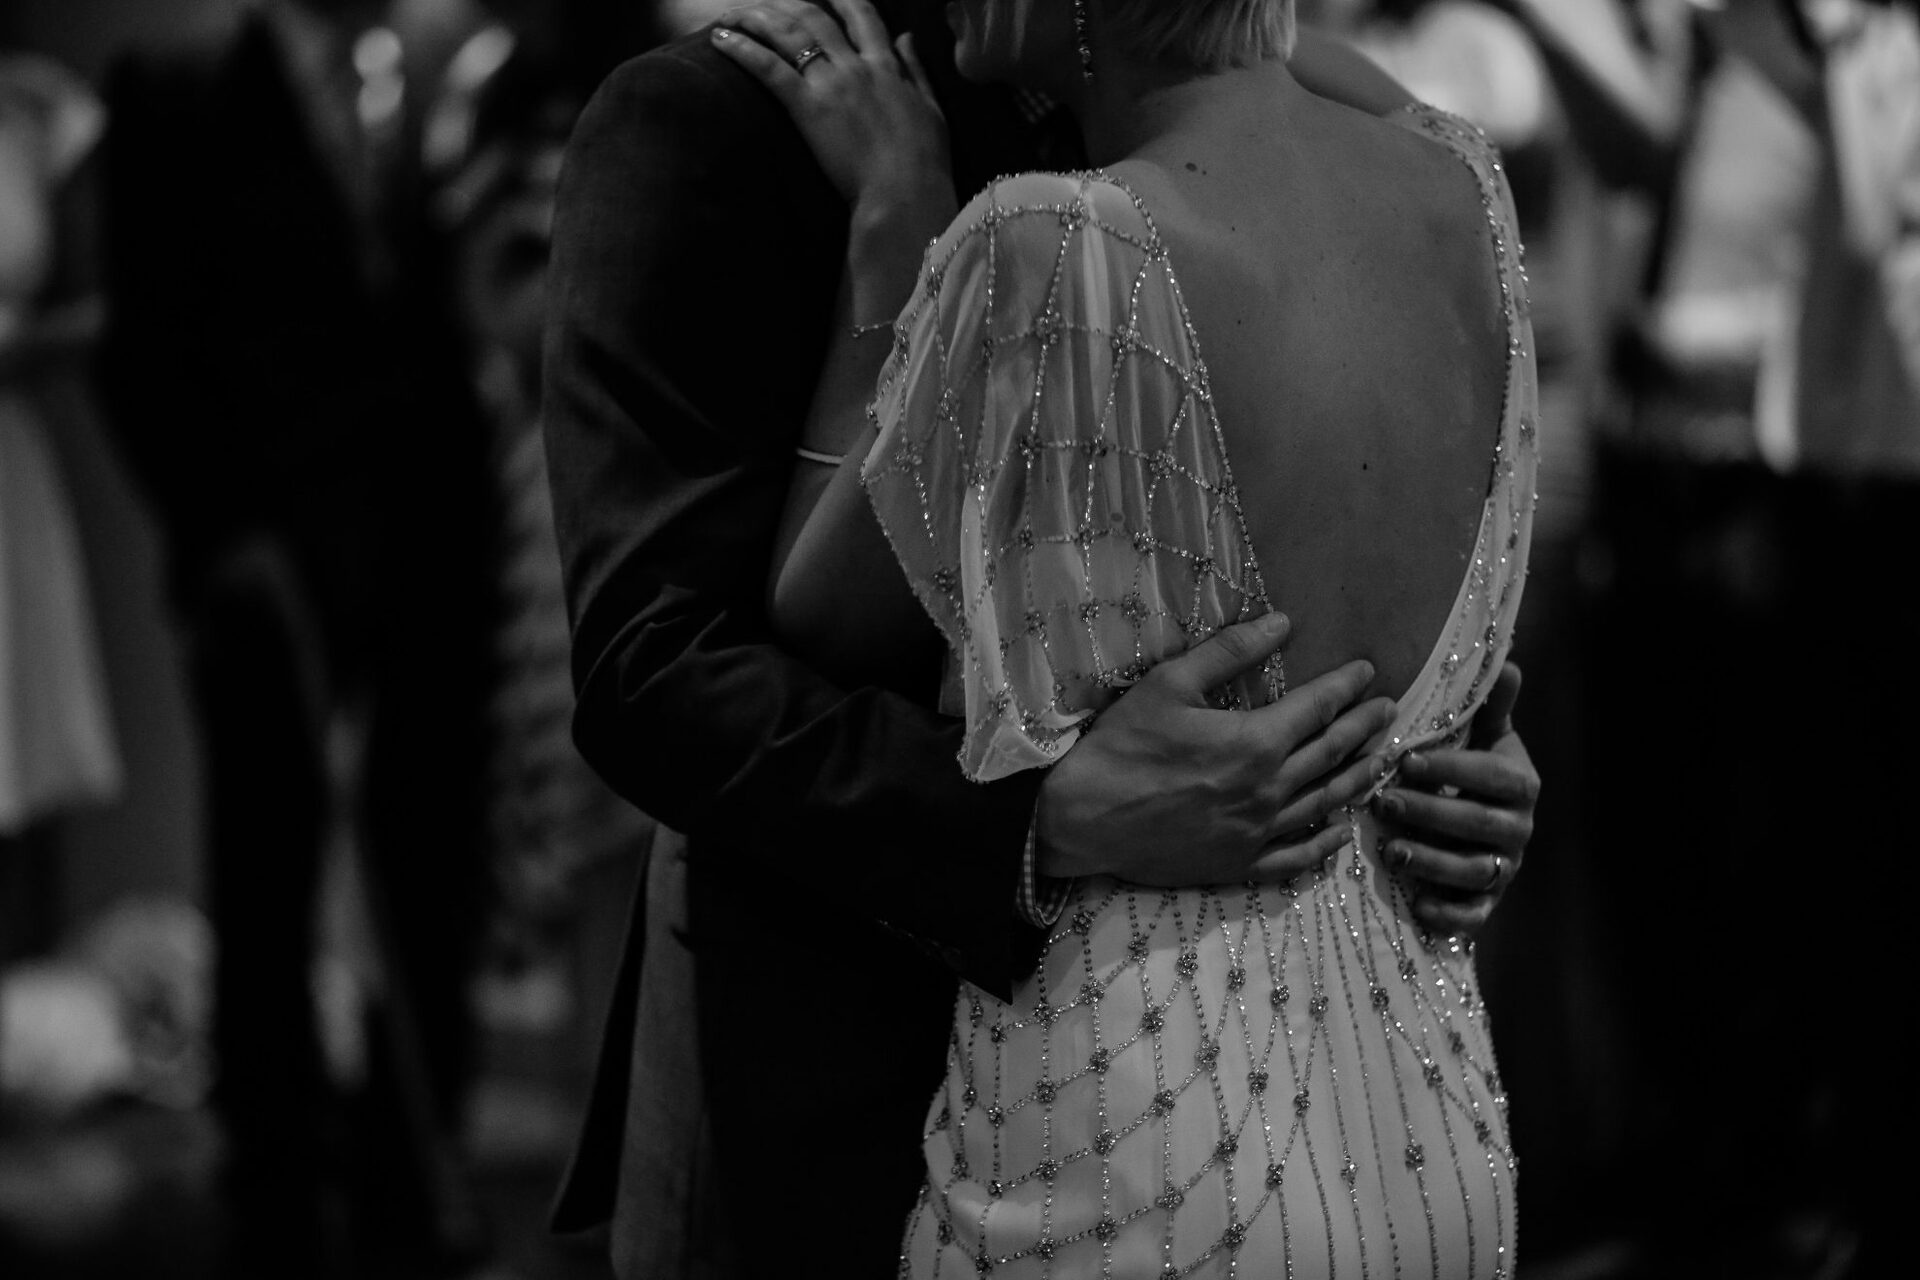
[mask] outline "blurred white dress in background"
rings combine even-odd
[[[37,306],[55,259],[53,200],[59,184],[99,135],[99,107],[78,80],[40,59],[0,59],[0,836],[10,835],[63,808],[113,797],[122,777],[74,515],[34,387],[38,364],[85,329]]]

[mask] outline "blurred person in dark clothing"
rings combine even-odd
[[[565,1064],[584,1074],[591,1065],[634,872],[652,832],[650,820],[612,792],[582,759],[569,734],[573,706],[568,627],[539,414],[540,351],[555,193],[566,139],[583,103],[567,61],[549,45],[496,25],[477,31],[455,63],[429,129],[445,142],[463,139],[463,152],[434,199],[435,212],[452,239],[452,283],[471,378],[491,434],[490,452],[503,515],[497,550],[502,613],[494,640],[497,679],[491,697],[490,835],[493,878],[485,992],[533,991],[559,967],[574,997],[578,1058]]]
[[[559,204],[543,415],[573,622],[577,742],[613,787],[664,823],[652,846],[589,1114],[555,1223],[570,1230],[612,1220],[617,1270],[636,1277],[752,1274],[756,1260],[800,1249],[840,1275],[890,1271],[920,1166],[914,1141],[939,1074],[955,972],[997,989],[1033,951],[1035,777],[970,787],[952,763],[961,725],[889,690],[842,688],[777,647],[764,613],[764,582],[800,425],[827,340],[848,215],[775,102],[697,34],[625,65],[603,85],[572,139]],[[932,6],[901,6],[949,121],[955,190],[974,191],[996,173],[1083,163],[1074,126],[1051,102],[958,81],[946,25]],[[796,1143],[834,1185],[872,1188],[869,1211],[832,1221],[765,1156],[768,1141]],[[1137,699],[1137,716],[1109,711],[1093,741],[1122,750],[1169,708]],[[1507,780],[1532,774],[1510,733],[1497,748],[1459,753]],[[1476,829],[1520,830],[1532,803],[1494,815],[1494,792],[1469,788]],[[1492,900],[1475,892],[1429,908],[1481,921]],[[1428,827],[1448,851],[1487,844],[1439,820]],[[1185,809],[1171,789],[1144,802],[1206,822],[1213,802]],[[1209,758],[1191,722],[1170,758]],[[917,844],[903,857],[896,837],[910,828]]]
[[[367,1232],[436,1243],[430,1215],[449,1201],[442,1145],[456,1114],[470,1056],[464,999],[480,870],[489,526],[484,437],[472,414],[417,192],[396,38],[376,28],[379,6],[354,0],[262,0],[220,45],[120,66],[111,77],[104,179],[107,288],[112,308],[104,355],[105,385],[124,452],[152,498],[169,539],[174,596],[189,635],[205,758],[209,901],[218,937],[217,1000],[218,1101],[231,1139],[236,1275],[322,1275],[339,1260],[327,1228],[350,1181],[361,1183],[352,1215]],[[318,1040],[310,977],[323,846],[356,826],[382,973],[370,1083],[348,1100],[330,1084]]]
[[[1631,781],[1648,810],[1672,815],[1654,849],[1663,893],[1701,906],[1654,948],[1603,932],[1601,959],[1616,989],[1623,1062],[1660,1062],[1661,1073],[1630,1082],[1615,1175],[1634,1184],[1616,1220],[1639,1247],[1636,1275],[1877,1276],[1904,1272],[1903,1180],[1890,1175],[1914,1143],[1902,1069],[1881,1038],[1915,885],[1908,859],[1866,853],[1910,844],[1895,806],[1885,804],[1920,766],[1907,726],[1918,713],[1904,672],[1920,639],[1912,593],[1887,590],[1883,564],[1920,540],[1920,480],[1912,461],[1920,420],[1901,399],[1894,334],[1871,288],[1875,265],[1845,240],[1832,77],[1847,46],[1823,40],[1820,13],[1912,13],[1913,6],[1745,0],[1699,15],[1685,127],[1658,193],[1661,218],[1640,315],[1622,345],[1623,413],[1606,438],[1596,486],[1608,575],[1596,632],[1595,701],[1670,707],[1659,730],[1609,725],[1594,752],[1596,795],[1619,794]],[[1594,883],[1601,914],[1629,910],[1645,889],[1608,874]],[[1601,847],[1623,847],[1632,818],[1612,805],[1595,808]],[[1765,982],[1724,981],[1752,955],[1765,955]],[[1857,696],[1818,693],[1818,684],[1844,671]],[[1792,1064],[1769,1060],[1765,1045],[1793,1044]],[[1655,627],[1666,650],[1656,658],[1640,642]],[[1705,809],[1685,803],[1705,791],[1721,801]]]

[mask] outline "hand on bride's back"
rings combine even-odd
[[[714,46],[761,81],[786,108],[832,184],[854,209],[886,209],[933,200],[953,212],[946,123],[908,36],[893,40],[868,0],[830,0],[838,19],[804,0],[767,0],[725,12],[713,32]]]
[[[1215,710],[1207,704],[1208,691],[1259,665],[1285,638],[1286,620],[1271,615],[1225,629],[1181,656],[1162,662],[1122,696],[1052,769],[1042,789],[1037,821],[1038,869],[1055,877],[1108,873],[1137,883],[1181,886],[1287,879],[1323,861],[1350,840],[1345,823],[1320,826],[1329,814],[1364,794],[1385,768],[1383,760],[1354,754],[1391,722],[1395,704],[1388,698],[1360,699],[1375,673],[1369,663],[1355,661],[1304,684],[1277,703],[1246,713]]]

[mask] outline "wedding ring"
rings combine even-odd
[[[1492,872],[1483,889],[1490,890],[1499,884],[1505,875],[1505,860],[1503,855],[1495,854],[1493,858]]]
[[[792,61],[793,68],[798,73],[802,73],[813,59],[823,56],[825,51],[819,43],[812,43],[795,55]]]

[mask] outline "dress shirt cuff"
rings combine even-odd
[[[1041,876],[1037,870],[1037,806],[1034,819],[1030,821],[1026,837],[1016,898],[1017,913],[1024,921],[1038,929],[1049,929],[1060,917],[1074,886],[1074,880]]]

